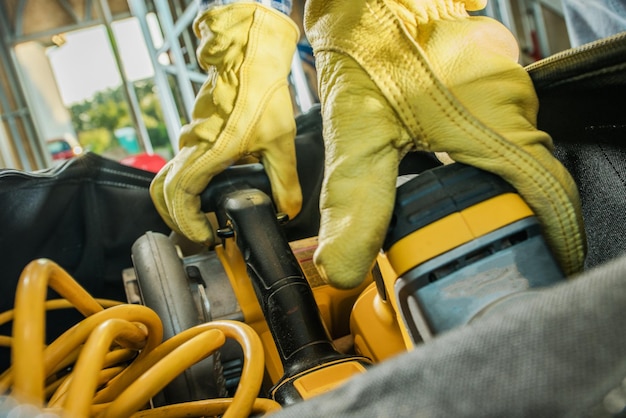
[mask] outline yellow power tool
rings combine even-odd
[[[425,171],[398,187],[393,216],[375,274],[377,289],[366,291],[355,305],[352,321],[352,329],[358,351],[380,361],[400,350],[410,348],[439,334],[465,324],[482,315],[494,313],[508,297],[522,290],[553,285],[565,278],[543,238],[540,224],[532,211],[513,187],[496,175],[459,163],[454,163]],[[384,346],[377,343],[383,335],[386,342]]]

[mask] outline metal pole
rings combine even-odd
[[[112,28],[113,19],[108,4],[106,0],[99,0],[97,4],[102,19],[112,48],[113,53],[120,75],[122,79],[123,89],[129,104],[131,117],[137,129],[138,138],[144,147],[146,153],[150,154],[154,153],[152,145],[150,141],[148,133],[140,111],[138,100],[133,86],[126,77],[126,73]]]
[[[298,50],[296,50],[293,57],[291,67],[291,79],[297,106],[298,106],[301,112],[305,113],[313,106],[314,100],[303,68],[302,63]]]
[[[178,138],[181,128],[181,123],[177,107],[162,64],[158,60],[157,52],[146,20],[147,10],[144,0],[129,0],[128,3],[132,14],[137,18],[145,41],[147,46],[150,59],[155,71],[154,77],[158,95],[163,113],[166,127],[174,153],[178,150]]]
[[[9,87],[14,98],[14,101],[17,109],[13,112],[8,96],[0,89],[0,110],[3,114],[0,121],[5,120],[9,130],[9,134],[12,139],[13,145],[23,169],[29,171],[34,169],[23,145],[29,138],[22,138],[18,125],[16,121],[16,117],[21,117],[25,120],[24,113],[28,113],[26,109],[22,107],[18,95],[17,88],[19,84],[15,76],[15,67],[10,64],[15,63],[7,50],[10,43],[11,33],[10,35],[6,12],[4,9],[0,15],[0,24],[2,41],[0,45],[0,62],[5,63],[4,67]],[[2,158],[7,162],[15,163],[15,159],[8,156]],[[26,120],[23,126],[27,127]]]
[[[552,54],[543,12],[541,3],[536,0],[532,2],[533,11],[536,27],[537,36],[540,50],[540,54],[541,58],[547,57]]]
[[[196,47],[194,43],[195,35],[190,37],[190,31],[188,30],[191,26],[190,22],[193,22],[198,12],[198,0],[191,1],[182,11],[180,2],[173,2],[176,13],[177,19],[174,26],[175,33],[182,35],[182,42],[186,50],[191,52],[195,56],[193,53]],[[193,71],[200,71],[200,69],[196,59],[194,59],[187,63],[188,69],[193,69]]]
[[[155,4],[164,35],[169,45],[174,65],[176,69],[176,75],[181,92],[181,95],[186,115],[188,122],[192,119],[192,111],[195,100],[195,92],[187,74],[188,70],[185,63],[183,55],[177,38],[178,34],[176,31],[168,2],[165,0],[155,0]],[[187,23],[191,26],[192,19]]]
[[[514,20],[513,13],[511,9],[510,1],[497,0],[497,4],[499,11],[499,15],[500,13],[499,19],[511,32],[517,36],[518,31]]]

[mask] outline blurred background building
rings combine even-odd
[[[195,59],[196,40],[191,28],[197,10],[195,0],[0,0],[0,167],[32,171],[44,169],[82,152],[91,151],[131,165],[152,164],[151,157],[159,157],[149,169],[158,169],[160,162],[171,158],[177,148],[177,135],[182,125],[189,121],[195,95],[205,78]],[[560,0],[491,0],[485,13],[503,22],[517,36],[522,52],[522,64],[527,64],[570,47]],[[291,83],[296,113],[307,110],[316,100],[314,71],[304,35],[292,66]],[[293,18],[298,22],[303,4],[296,1]]]

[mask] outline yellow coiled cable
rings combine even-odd
[[[245,417],[251,414],[267,413],[281,408],[275,401],[257,397],[261,387],[264,371],[264,355],[260,337],[245,323],[233,321],[216,321],[200,325],[184,331],[164,342],[162,325],[156,313],[147,307],[94,298],[57,264],[47,259],[39,259],[30,263],[23,271],[17,286],[14,310],[0,314],[0,325],[13,320],[13,335],[0,337],[0,344],[12,347],[12,366],[0,376],[0,393],[11,396],[21,405],[31,405],[42,411],[69,418],[98,417],[182,417],[222,415],[226,417]],[[212,354],[224,344],[226,338],[234,339],[241,345],[244,355],[244,363],[240,383],[233,398],[208,399],[149,409],[149,400],[188,367]],[[75,308],[86,317],[45,347],[45,315],[47,310],[70,308]],[[45,301],[48,287],[65,299]]]

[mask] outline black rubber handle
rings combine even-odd
[[[293,253],[278,221],[271,199],[262,191],[255,189],[248,189],[233,192],[226,195],[223,201],[223,209],[234,230],[237,244],[244,257],[253,286],[271,332],[274,338],[285,372],[285,376],[291,376],[334,359],[346,357],[335,351],[324,326],[312,290]]]
[[[205,213],[219,211],[222,198],[228,193],[239,190],[250,189],[257,189],[271,196],[271,187],[269,179],[261,163],[255,164],[249,164],[232,166],[213,177],[207,187],[201,195],[201,208]]]

